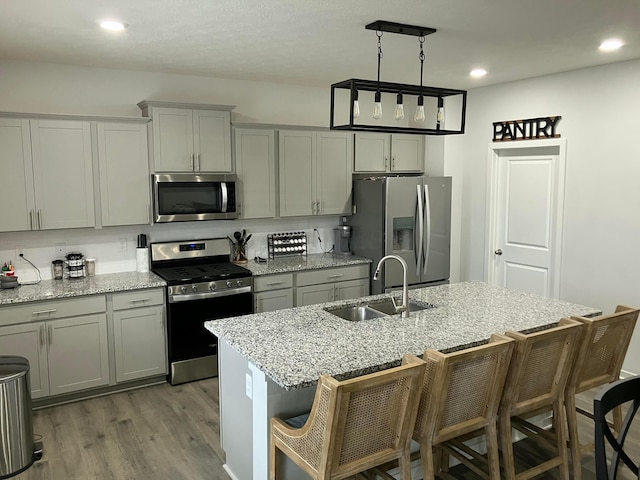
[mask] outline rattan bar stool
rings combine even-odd
[[[594,443],[580,444],[578,433],[577,412],[594,419],[591,413],[576,407],[576,394],[586,391],[595,387],[606,385],[619,379],[622,366],[638,318],[639,310],[625,306],[618,306],[613,314],[590,318],[576,317],[571,318],[584,324],[584,331],[574,367],[569,378],[565,394],[565,401],[569,431],[569,444],[571,455],[574,480],[582,480],[581,457],[587,453],[594,454]],[[620,406],[613,410],[614,430],[619,431],[622,424],[622,416]]]
[[[496,425],[498,408],[514,345],[514,341],[504,335],[493,335],[487,344],[445,354],[435,350],[427,350],[424,355],[427,366],[413,437],[419,443],[424,480],[433,480],[440,470],[448,470],[448,455],[453,455],[473,471],[487,478],[500,479],[497,429]],[[486,436],[488,464],[488,473],[478,466],[480,455],[456,439],[469,433],[483,430]],[[439,452],[434,462],[434,449],[444,449]],[[477,461],[468,460],[466,456],[470,456]]]
[[[400,462],[403,478],[410,480],[410,445],[426,363],[412,355],[405,355],[401,366],[340,382],[327,374],[320,377],[312,407],[308,417],[300,428],[292,427],[279,418],[272,418],[270,442],[270,480],[276,480],[278,451],[282,452],[314,479],[341,479],[396,459]]]
[[[508,480],[521,480],[528,479],[558,466],[561,480],[569,480],[568,455],[566,444],[566,430],[564,400],[564,392],[568,377],[575,358],[583,325],[575,320],[563,319],[554,327],[532,333],[506,332],[516,343],[498,415],[500,440],[504,478]],[[513,446],[512,427],[522,432],[540,447],[555,456],[527,470],[516,474]],[[550,410],[553,414],[553,429],[546,430],[528,422],[527,418]]]

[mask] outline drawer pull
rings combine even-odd
[[[337,274],[333,275],[331,275],[327,278],[339,278],[344,276],[344,274]]]
[[[130,300],[130,303],[134,303],[150,301],[151,299],[148,297],[145,298],[135,299]]]
[[[279,285],[285,283],[282,281],[276,281],[278,282],[273,282],[267,283],[268,286],[272,286]]]
[[[48,310],[36,311],[32,313],[33,316],[37,316],[47,314],[52,314],[57,312],[57,309],[52,309]]]

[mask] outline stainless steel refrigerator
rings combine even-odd
[[[448,283],[450,268],[451,177],[400,176],[396,177],[374,177],[353,180],[354,214],[348,219],[352,228],[351,249],[355,254],[373,259],[372,270],[383,256],[393,254],[402,257],[408,265],[407,277],[409,285],[414,288]],[[375,294],[397,289],[403,285],[403,275],[401,263],[390,259],[384,264],[379,281],[371,281],[371,293]]]

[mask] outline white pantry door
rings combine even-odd
[[[523,142],[518,144],[491,145],[489,155],[489,217],[487,271],[489,283],[511,289],[553,298],[559,297],[559,290],[565,167],[565,140]]]

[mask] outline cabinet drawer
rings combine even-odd
[[[162,305],[164,301],[164,289],[153,289],[139,290],[130,292],[114,294],[113,297],[113,311],[133,308],[157,305]]]
[[[36,302],[15,306],[0,307],[0,325],[6,325],[23,323],[83,315],[106,312],[106,302],[104,294],[96,296],[88,296],[79,298]]]
[[[278,274],[276,275],[272,275],[260,276],[254,277],[254,291],[256,292],[274,290],[278,289],[291,288],[293,285],[293,274]]]
[[[329,283],[366,278],[369,276],[369,264],[364,264],[353,266],[323,269],[301,272],[296,274],[296,282],[297,286],[313,285],[316,284]]]

